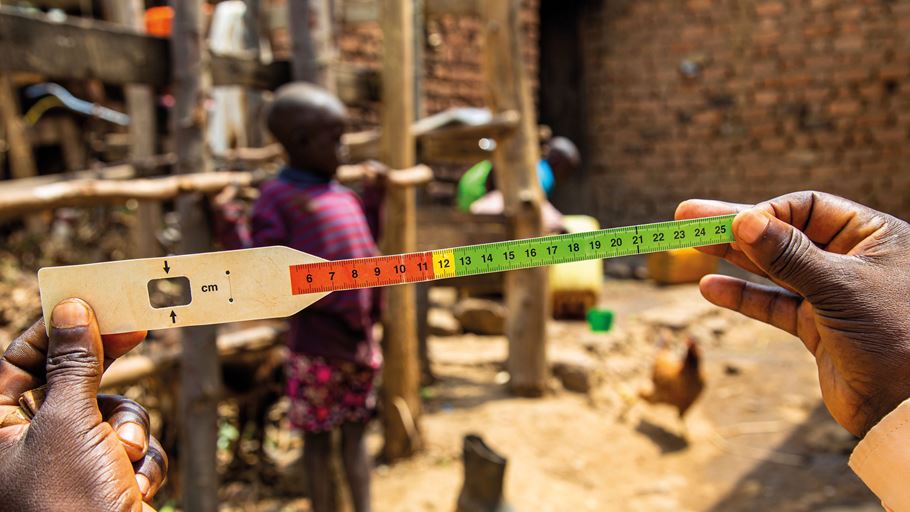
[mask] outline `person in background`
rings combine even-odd
[[[910,511],[910,401],[910,224],[893,217],[839,197],[817,192],[803,192],[782,196],[754,206],[700,200],[686,201],[677,208],[676,219],[685,219],[738,213],[732,225],[736,242],[701,249],[769,280],[776,285],[758,284],[726,276],[708,275],[699,283],[703,296],[713,303],[777,327],[798,337],[816,360],[822,397],[833,419],[861,440],[850,458],[850,466],[890,511]]]
[[[497,190],[493,179],[494,167],[490,160],[483,160],[467,171],[458,182],[457,201],[459,209],[479,215],[493,215],[502,213],[504,209],[503,195]],[[545,158],[538,163],[537,172],[541,187],[546,195],[550,195],[557,182],[566,181],[581,165],[580,153],[574,143],[565,137],[554,137],[544,148]],[[544,227],[551,232],[562,231],[562,215],[547,200],[543,205]]]
[[[254,206],[248,228],[239,216],[227,210],[221,219],[223,243],[232,248],[283,245],[329,260],[372,257],[378,254],[375,240],[381,191],[373,186],[363,201],[356,194],[333,179],[340,162],[341,138],[348,119],[344,105],[329,92],[308,84],[294,83],[279,88],[267,116],[268,128],[288,153],[288,164],[275,179],[265,183]],[[365,444],[366,426],[375,413],[376,397],[374,385],[382,363],[381,352],[371,330],[379,311],[377,290],[354,290],[333,293],[292,317],[288,341],[291,356],[287,364],[287,391],[291,402],[289,417],[291,424],[304,432],[304,464],[314,512],[334,511],[334,491],[329,473],[333,431],[340,429],[342,436],[342,458],[355,509],[359,512],[370,511],[370,479],[371,463]]]

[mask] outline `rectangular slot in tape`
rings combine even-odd
[[[188,305],[192,300],[192,296],[189,278],[182,276],[178,277],[166,278],[152,280],[148,282],[148,292],[150,304],[154,309],[162,309]]]

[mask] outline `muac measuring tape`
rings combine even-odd
[[[558,264],[728,243],[733,242],[732,225],[733,215],[613,228],[596,231],[499,242],[430,251],[347,260],[329,261],[285,247],[272,247],[39,269],[38,275],[43,313],[48,318],[54,306],[63,299],[79,296],[96,310],[102,334],[181,327],[290,316],[334,291],[397,285]],[[161,279],[182,281],[190,291],[185,304],[153,308],[150,298],[151,285]]]

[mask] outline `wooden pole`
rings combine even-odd
[[[288,0],[288,23],[292,46],[292,75],[294,80],[318,84],[319,77],[315,46],[312,35],[311,18],[311,0]]]
[[[127,113],[130,117],[129,133],[130,139],[129,159],[133,162],[142,161],[156,155],[157,128],[154,90],[149,85],[129,84],[124,87]],[[161,225],[162,211],[160,201],[139,201],[136,213],[137,223],[131,234],[130,258],[146,258],[160,255],[161,248],[156,235]],[[129,27],[139,33],[145,33],[144,12],[144,0],[105,0],[102,4],[105,17],[109,20]],[[138,167],[139,175],[144,176],[148,174],[149,169]]]
[[[202,512],[216,512],[218,507],[218,481],[216,469],[217,403],[221,387],[215,328],[211,326],[184,328],[181,374],[180,427],[181,451],[180,457],[183,494],[183,509]],[[203,50],[201,0],[173,0],[174,15],[171,51],[172,55],[175,99],[173,132],[177,157],[176,173],[204,172],[212,169],[205,145],[205,102],[211,81],[206,54]],[[211,232],[204,209],[204,196],[193,194],[182,196],[177,202],[182,234],[180,253],[204,252],[211,249]]]
[[[263,117],[264,103],[262,92],[254,90],[247,90],[246,95],[247,124],[246,129],[249,147],[261,147],[266,143],[265,124]],[[263,6],[262,0],[245,0],[246,10],[244,17],[244,25],[245,45],[255,56],[257,60],[262,60],[261,37],[264,25]]]
[[[536,169],[540,158],[535,111],[522,53],[520,13],[521,0],[486,0],[478,3],[481,19],[485,20],[483,66],[488,88],[487,95],[491,109],[495,112],[514,110],[520,113],[520,124],[515,132],[501,141],[494,155],[495,177],[498,188],[504,195],[505,214],[509,217],[512,238],[540,237],[542,229],[541,205],[545,197],[538,181]],[[505,279],[505,294],[508,316],[506,323],[506,334],[509,340],[508,369],[511,375],[510,386],[514,394],[525,396],[541,396],[545,390],[548,370],[546,360],[546,324],[549,316],[547,294],[547,268],[537,268],[506,273]]]
[[[319,78],[318,82],[321,86],[334,93],[337,92],[337,77],[336,72],[337,50],[335,40],[335,19],[333,5],[333,0],[310,0],[314,2],[317,29],[314,35],[315,55]]]
[[[382,418],[385,431],[384,458],[389,461],[409,456],[420,448],[419,421],[421,406],[419,396],[419,366],[417,344],[416,298],[414,285],[389,288],[386,292],[386,305],[383,318],[384,334],[383,346],[385,359],[382,392]],[[381,23],[384,38],[383,59],[383,98],[381,116],[381,155],[383,162],[395,169],[413,166],[415,159],[415,139],[411,127],[414,117],[413,0],[382,0]],[[416,190],[412,187],[389,187],[386,196],[382,235],[384,253],[413,252],[416,247]]]
[[[316,84],[332,92],[336,90],[336,79],[331,62],[335,57],[333,32],[334,26],[333,10],[330,0],[288,0],[289,8],[289,26],[292,42],[292,73],[294,80],[304,81]]]
[[[0,73],[0,115],[6,131],[6,141],[9,147],[9,154],[11,177],[16,179],[37,176],[37,170],[31,144],[26,132],[19,107],[18,97],[10,79],[10,75],[6,73]]]

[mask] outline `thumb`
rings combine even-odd
[[[773,280],[795,291],[807,298],[825,281],[832,263],[830,255],[816,246],[804,233],[793,226],[756,207],[737,214],[733,222],[733,232],[740,250]]]
[[[47,392],[45,401],[35,418],[36,423],[43,416],[49,416],[57,421],[64,421],[71,426],[89,428],[100,424],[101,418],[96,399],[103,370],[103,348],[99,329],[93,312],[88,304],[79,299],[67,299],[58,304],[52,312],[46,366]]]

